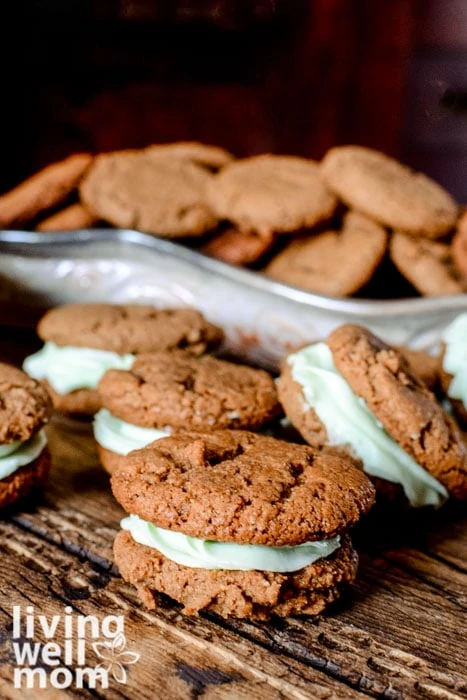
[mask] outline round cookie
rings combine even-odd
[[[125,421],[145,427],[165,429],[206,430],[217,428],[237,428],[258,429],[281,413],[274,381],[267,372],[207,356],[195,358],[185,351],[167,352],[138,355],[130,371],[109,370],[99,382],[99,392],[102,403],[114,416]]]
[[[213,176],[206,169],[185,158],[142,151],[118,152],[97,156],[80,186],[80,197],[87,208],[95,215],[120,228],[132,228],[166,237],[198,236],[215,227],[218,220],[206,202],[206,190]]]
[[[209,433],[191,433],[164,438],[143,449],[129,453],[124,466],[112,475],[112,489],[115,497],[126,511],[165,529],[177,531],[192,537],[227,542],[281,546],[331,538],[353,526],[373,503],[374,491],[367,477],[349,461],[335,455],[318,452],[307,446],[292,444],[249,432],[220,430]]]
[[[5,445],[16,441],[24,442],[40,430],[49,418],[51,407],[50,399],[45,388],[40,383],[29,377],[20,370],[5,363],[0,363],[0,444]]]
[[[363,399],[368,407],[396,442],[423,467],[448,489],[454,497],[467,498],[467,448],[455,423],[437,402],[434,396],[422,382],[410,372],[410,367],[401,354],[365,329],[357,326],[342,326],[331,333],[327,341],[337,368],[355,393]]]
[[[262,155],[236,161],[223,168],[220,173],[211,180],[208,187],[208,201],[219,217],[233,222],[241,229],[268,234],[272,232],[288,232],[314,225],[331,217],[335,210],[337,201],[322,180],[318,164],[312,161],[296,157],[268,155]]]
[[[460,280],[459,275],[452,261],[450,245],[416,238],[397,230],[392,236],[390,242],[390,256],[395,265],[411,284],[422,294],[426,296],[437,296],[459,294],[465,292],[465,284]]]
[[[357,210],[386,226],[429,238],[436,238],[446,233],[454,226],[458,212],[457,204],[448,192],[435,182],[423,174],[414,172],[397,161],[377,151],[359,146],[341,146],[330,149],[322,161],[321,168],[322,176],[331,190],[341,198],[348,206]]]
[[[85,304],[71,304],[55,308],[47,312],[40,320],[37,331],[42,340],[54,342],[58,345],[68,345],[106,350],[121,353],[143,353],[181,348],[195,355],[201,354],[218,346],[223,338],[222,330],[205,320],[201,313],[193,309],[158,309],[152,306],[139,305]]]
[[[50,453],[46,447],[34,461],[27,465],[20,468],[7,477],[0,480],[0,508],[7,506],[21,498],[25,497],[35,488],[42,485],[46,481],[51,465]]]
[[[228,617],[268,620],[272,614],[283,616],[296,615],[317,615],[329,604],[338,597],[343,586],[352,583],[356,576],[358,557],[347,536],[343,534],[340,548],[329,557],[320,560],[296,572],[287,574],[259,571],[233,571],[197,569],[184,567],[170,560],[155,549],[136,543],[128,532],[122,531],[117,535],[114,545],[115,561],[124,579],[137,587],[140,597],[147,607],[153,610],[156,606],[155,591],[163,592],[184,605],[184,614],[194,614],[204,609]]]
[[[329,231],[305,238],[297,238],[272,260],[264,272],[277,280],[316,293],[331,296],[346,296],[354,293],[369,281],[385,254],[387,243],[387,234],[385,229],[366,217],[355,212],[348,212],[344,217],[342,229],[338,231]]]
[[[216,146],[208,145],[197,142],[175,142],[177,143],[157,144],[151,145],[144,150],[149,155],[153,154],[157,156],[164,155],[187,159],[198,165],[215,170],[219,169],[236,159],[233,155],[224,149]]]

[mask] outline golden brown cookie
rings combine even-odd
[[[321,559],[297,572],[283,574],[261,571],[232,571],[189,568],[178,564],[163,556],[158,550],[136,543],[128,532],[122,530],[117,536],[114,545],[115,561],[124,579],[137,587],[141,599],[149,609],[156,609],[155,592],[162,592],[184,605],[184,614],[193,615],[204,609],[228,617],[268,620],[273,614],[285,617],[293,615],[316,615],[339,596],[343,587],[353,582],[357,571],[358,558],[348,536],[343,536],[341,546],[332,556]]]
[[[117,152],[98,156],[80,186],[81,201],[94,215],[118,227],[138,229],[142,231],[168,237],[197,236],[215,227],[219,220],[206,202],[206,190],[213,176],[204,168],[185,158],[142,152],[131,151]]]
[[[255,232],[240,231],[234,228],[228,228],[203,245],[200,250],[207,255],[231,264],[240,265],[247,265],[257,261],[271,248],[275,238],[272,233],[266,234],[259,234]]]
[[[132,304],[121,305],[105,304],[69,304],[52,309],[43,316],[38,325],[38,333],[42,340],[51,341],[59,345],[68,345],[114,351],[118,353],[141,353],[182,348],[194,355],[198,355],[217,347],[223,339],[223,331],[207,321],[200,312],[190,308],[172,309],[158,309],[152,306]]]
[[[305,542],[331,538],[350,529],[371,506],[374,498],[374,490],[365,474],[350,461],[338,455],[319,452],[306,445],[296,445],[246,431],[219,430],[208,433],[188,433],[164,438],[129,454],[124,465],[113,474],[111,483],[114,496],[126,511],[160,527],[181,532],[192,537],[244,544],[260,544],[272,546],[292,546]]]
[[[452,261],[450,245],[413,237],[405,233],[397,231],[391,237],[389,249],[391,258],[398,269],[415,288],[422,294],[426,296],[437,296],[458,294],[464,292],[465,288]]]
[[[266,274],[282,282],[313,292],[330,296],[345,296],[354,293],[369,281],[385,254],[387,242],[386,230],[366,217],[355,212],[348,212],[344,217],[342,229],[338,231],[329,231],[305,238],[298,238],[290,244],[278,255],[274,258],[265,270]]]
[[[224,149],[216,146],[208,145],[197,142],[174,142],[176,143],[156,144],[147,147],[145,150],[148,154],[163,155],[185,158],[199,165],[215,170],[220,169],[235,159],[233,155]]]
[[[7,228],[15,225],[26,224],[43,212],[53,208],[65,200],[75,189],[94,159],[90,154],[82,153],[73,155],[64,160],[50,165],[19,185],[9,192],[0,197],[0,228]]]
[[[197,358],[184,351],[174,351],[138,355],[130,371],[109,370],[99,382],[99,393],[102,405],[118,418],[127,422],[145,427],[162,429],[203,430],[222,428],[258,429],[282,413],[274,381],[267,372],[207,356]]]
[[[313,161],[289,156],[262,155],[236,161],[228,165],[210,182],[208,190],[208,199],[211,206],[220,218],[230,220],[240,229],[265,233],[294,231],[301,228],[313,226],[327,219],[333,214],[336,207],[336,200],[322,180],[318,164]]]
[[[95,225],[100,220],[96,216],[87,210],[84,205],[77,203],[65,208],[42,220],[37,227],[37,231],[50,232],[73,230],[89,228]]]
[[[384,225],[429,238],[437,238],[448,231],[454,226],[458,212],[458,207],[451,195],[435,182],[423,174],[415,172],[393,159],[377,151],[359,146],[339,146],[328,151],[321,164],[322,175],[331,190],[349,206],[363,213]]]

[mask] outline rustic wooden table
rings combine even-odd
[[[112,543],[123,513],[110,494],[108,479],[98,463],[89,425],[56,418],[47,429],[54,462],[49,484],[40,499],[7,512],[0,522],[0,698],[113,698],[178,700],[187,698],[265,700],[280,698],[425,698],[448,700],[467,697],[465,608],[466,592],[467,534],[461,507],[454,504],[431,516],[418,513],[409,520],[394,516],[368,522],[356,535],[361,553],[360,575],[352,592],[320,618],[276,620],[268,624],[220,619],[213,614],[185,617],[176,604],[161,596],[159,609],[150,613],[139,603],[134,589],[122,581],[112,564]],[[40,614],[50,623],[54,615],[76,619],[79,615],[94,615],[101,622],[109,615],[124,616],[126,649],[140,654],[138,662],[126,665],[126,684],[111,679],[108,689],[71,687],[37,689],[15,688],[12,682],[18,666],[13,644],[17,634],[13,621],[13,606],[20,606],[23,643],[27,634],[24,623],[28,610],[36,625],[34,641],[47,642],[40,628]],[[19,363],[31,340],[0,328],[0,354]],[[64,647],[66,631],[60,621],[52,640]],[[90,645],[86,646],[86,661],[92,667],[99,662]],[[39,663],[49,677],[55,666],[43,662]],[[75,661],[61,665],[76,670]]]

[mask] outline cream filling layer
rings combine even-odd
[[[443,332],[442,339],[445,344],[445,351],[443,359],[443,369],[453,377],[449,386],[448,397],[459,400],[467,407],[467,313],[459,315]]]
[[[438,507],[447,499],[448,495],[446,488],[421,466],[391,438],[382,425],[368,408],[364,400],[356,395],[344,378],[335,367],[331,351],[325,342],[308,346],[288,358],[293,378],[301,387],[305,401],[303,407],[305,411],[312,408],[326,428],[329,442],[332,446],[347,445],[354,455],[362,460],[365,471],[369,474],[401,485],[408,500],[415,507],[431,505]]]
[[[280,547],[219,542],[194,538],[180,533],[160,528],[134,515],[130,515],[121,521],[121,527],[129,532],[134,540],[140,544],[156,549],[170,560],[187,567],[215,570],[239,570],[246,571],[255,570],[285,573],[300,570],[320,559],[328,557],[340,547],[340,536],[326,540],[309,542],[295,546],[284,546]]]
[[[93,429],[96,442],[104,448],[120,455],[125,455],[134,450],[142,448],[154,441],[169,436],[168,432],[156,429],[148,428],[132,424],[115,417],[108,409],[103,408],[98,411],[94,418]]]
[[[61,394],[65,394],[80,389],[95,389],[105,372],[110,369],[130,370],[136,357],[132,354],[119,354],[114,352],[84,347],[66,346],[60,346],[48,341],[38,352],[26,358],[23,364],[24,371],[32,377],[39,380],[43,379],[47,380],[54,390]]]
[[[0,479],[4,479],[12,474],[20,468],[31,463],[40,455],[47,443],[47,439],[44,430],[42,430],[25,442],[17,442],[1,446],[3,448],[0,454]]]

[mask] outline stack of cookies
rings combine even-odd
[[[238,160],[221,148],[193,142],[183,142],[97,155],[78,154],[47,168],[0,199],[0,227],[27,226],[47,231],[83,228],[102,222],[121,228],[130,228],[190,243],[206,254],[232,264],[251,265],[276,280],[315,293],[338,297],[356,294],[384,298],[419,294],[431,296],[463,293],[466,289],[467,269],[467,214],[461,217],[457,203],[440,185],[380,152],[358,146],[342,146],[331,149],[320,163],[304,158],[267,154]]]
[[[363,327],[345,325],[335,329],[325,341],[302,347],[285,358],[278,383],[266,372],[209,355],[222,341],[222,332],[192,309],[160,310],[145,306],[77,305],[51,310],[39,323],[39,334],[46,342],[44,348],[25,361],[25,367],[42,385],[17,370],[1,368],[8,386],[19,386],[20,403],[13,390],[8,398],[2,464],[14,460],[13,471],[26,464],[23,481],[18,481],[21,469],[6,481],[8,493],[41,478],[48,465],[40,430],[48,415],[47,388],[58,411],[95,414],[93,428],[100,461],[110,474],[113,493],[126,512],[114,545],[115,559],[123,577],[137,588],[143,602],[153,609],[161,592],[181,603],[189,615],[205,609],[226,616],[267,619],[274,615],[318,614],[356,577],[357,557],[349,532],[372,505],[376,494],[393,509],[398,501],[406,507],[440,507],[448,498],[467,499],[467,446],[456,420],[440,403],[442,390],[460,421],[467,417],[467,314],[458,317],[446,331],[441,356],[390,347]],[[307,444],[276,439],[276,421],[284,413]]]
[[[372,505],[375,492],[366,476],[347,459],[244,431],[220,430],[207,433],[191,433],[165,438],[128,456],[124,465],[112,477],[112,488],[116,498],[129,515],[123,520],[114,545],[115,560],[123,577],[136,586],[143,601],[150,609],[156,607],[156,593],[161,592],[182,603],[187,614],[208,610],[226,616],[267,619],[272,615],[317,614],[338,597],[342,588],[355,579],[358,558],[349,538],[349,530]]]
[[[410,365],[401,351],[386,344],[367,330],[358,326],[344,325],[333,331],[326,341],[303,347],[285,358],[279,384],[279,395],[287,416],[308,443],[316,447],[332,446],[346,449],[361,462],[364,470],[373,480],[379,493],[386,497],[402,499],[414,507],[442,505],[449,496],[461,499],[467,499],[467,446],[459,427],[425,383],[414,371],[414,366],[421,364],[421,353],[412,356]],[[461,341],[457,336],[458,356],[467,348],[467,317],[462,324],[465,332]],[[450,378],[451,396],[458,396],[459,371],[464,374],[461,368]],[[452,349],[449,345],[445,357],[451,358]],[[454,372],[458,366],[454,362],[449,365]],[[452,339],[452,332],[446,335]]]

